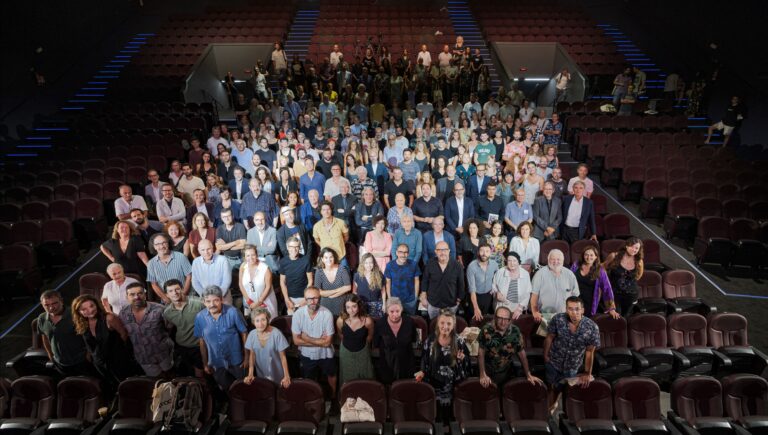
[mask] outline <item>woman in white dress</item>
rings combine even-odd
[[[246,245],[243,249],[243,254],[244,260],[240,267],[239,276],[239,283],[241,292],[244,298],[243,305],[245,315],[248,316],[251,311],[259,307],[263,307],[268,310],[272,318],[277,317],[277,301],[272,286],[272,274],[265,262],[261,262],[258,257],[257,248],[253,245]]]

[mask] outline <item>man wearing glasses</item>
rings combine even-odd
[[[548,325],[543,354],[546,365],[546,379],[549,386],[549,403],[551,412],[555,410],[559,396],[566,383],[564,381],[570,378],[577,378],[577,383],[586,388],[592,380],[592,371],[595,349],[600,346],[600,338],[598,326],[591,319],[584,317],[584,308],[582,300],[574,295],[566,299],[566,312],[557,314],[552,319]],[[583,362],[584,372],[577,373]]]
[[[476,213],[476,209],[472,199],[465,197],[465,186],[460,182],[456,182],[453,187],[453,196],[446,198],[445,211],[445,217],[446,231],[450,232],[455,238],[459,238],[463,232],[463,225],[467,220],[475,217]]]
[[[525,350],[524,339],[518,327],[512,323],[512,312],[508,307],[500,306],[495,311],[493,322],[486,323],[482,328],[478,339],[479,347],[478,362],[481,384],[486,388],[493,383],[500,389],[507,381],[516,376],[513,365],[513,355],[517,355],[522,367],[524,376],[533,384],[543,384],[542,380],[530,373]]]
[[[165,304],[172,302],[166,294],[164,290],[165,283],[171,279],[175,279],[183,283],[182,292],[188,296],[191,285],[191,265],[188,259],[182,253],[170,250],[170,237],[164,233],[157,233],[150,240],[150,245],[158,254],[147,263],[147,279],[156,295]]]
[[[424,270],[424,275],[421,285],[422,303],[426,305],[430,320],[436,318],[442,309],[447,309],[455,314],[459,304],[465,297],[464,272],[463,267],[455,259],[451,259],[449,245],[444,241],[439,241],[435,249],[436,257],[429,260]]]
[[[394,297],[400,299],[404,311],[411,315],[416,314],[417,303],[418,299],[419,280],[421,275],[421,271],[416,261],[409,259],[409,252],[408,244],[397,244],[395,251],[396,255],[395,261],[390,261],[387,265],[384,274],[387,286],[387,299]]]

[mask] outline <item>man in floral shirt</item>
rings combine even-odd
[[[600,346],[599,328],[591,319],[584,317],[584,308],[582,300],[574,295],[566,299],[566,313],[557,313],[548,324],[548,334],[544,344],[544,359],[546,363],[546,379],[549,386],[549,402],[551,411],[555,411],[560,393],[565,385],[564,380],[577,377],[577,383],[583,387],[587,387],[592,379],[592,369],[595,349]],[[583,362],[584,372],[577,373]]]
[[[496,309],[492,323],[486,323],[482,328],[478,338],[479,342],[478,360],[481,384],[486,388],[493,382],[499,389],[515,375],[513,368],[513,355],[517,354],[522,366],[523,372],[527,379],[534,384],[544,382],[530,373],[527,360],[523,338],[519,328],[512,323],[512,311],[503,305]]]

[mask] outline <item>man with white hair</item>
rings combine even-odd
[[[119,220],[126,220],[130,218],[131,210],[138,208],[139,209],[145,211],[147,210],[147,206],[143,197],[137,195],[133,196],[132,188],[128,185],[124,184],[119,187],[119,193],[120,197],[114,201],[115,214]]]
[[[548,321],[555,314],[565,312],[566,304],[566,299],[572,296],[579,296],[579,286],[575,275],[569,268],[563,267],[564,257],[563,252],[557,249],[553,249],[549,253],[547,258],[548,262],[547,267],[539,270],[534,276],[532,283],[532,290],[530,302],[534,319],[539,323],[544,316]]]

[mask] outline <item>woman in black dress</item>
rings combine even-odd
[[[83,336],[87,350],[91,355],[92,363],[99,373],[110,391],[114,392],[120,382],[128,377],[143,373],[133,357],[133,353],[127,331],[118,316],[106,312],[95,296],[86,294],[76,297],[72,303],[72,317],[75,328],[77,334]]]
[[[102,253],[113,263],[118,263],[122,265],[126,274],[133,273],[145,276],[148,259],[144,242],[137,232],[128,221],[117,221],[114,226],[111,238],[103,243],[100,248]]]
[[[484,226],[481,220],[475,219],[468,219],[464,225],[464,230],[459,241],[458,251],[460,255],[459,259],[462,263],[465,269],[476,257],[480,243],[484,236]]]
[[[402,303],[398,297],[389,297],[386,303],[385,316],[376,320],[374,331],[374,348],[378,349],[380,353],[379,357],[376,361],[376,370],[380,381],[385,384],[390,384],[396,380],[403,379],[411,379],[415,370],[414,361],[414,344],[418,344],[419,340],[414,323],[410,316],[404,313]]]
[[[636,237],[630,237],[619,251],[609,254],[603,264],[608,274],[611,286],[613,290],[616,309],[623,317],[627,317],[631,312],[632,308],[638,297],[638,286],[637,282],[642,276],[644,271],[643,252],[642,240]]]

